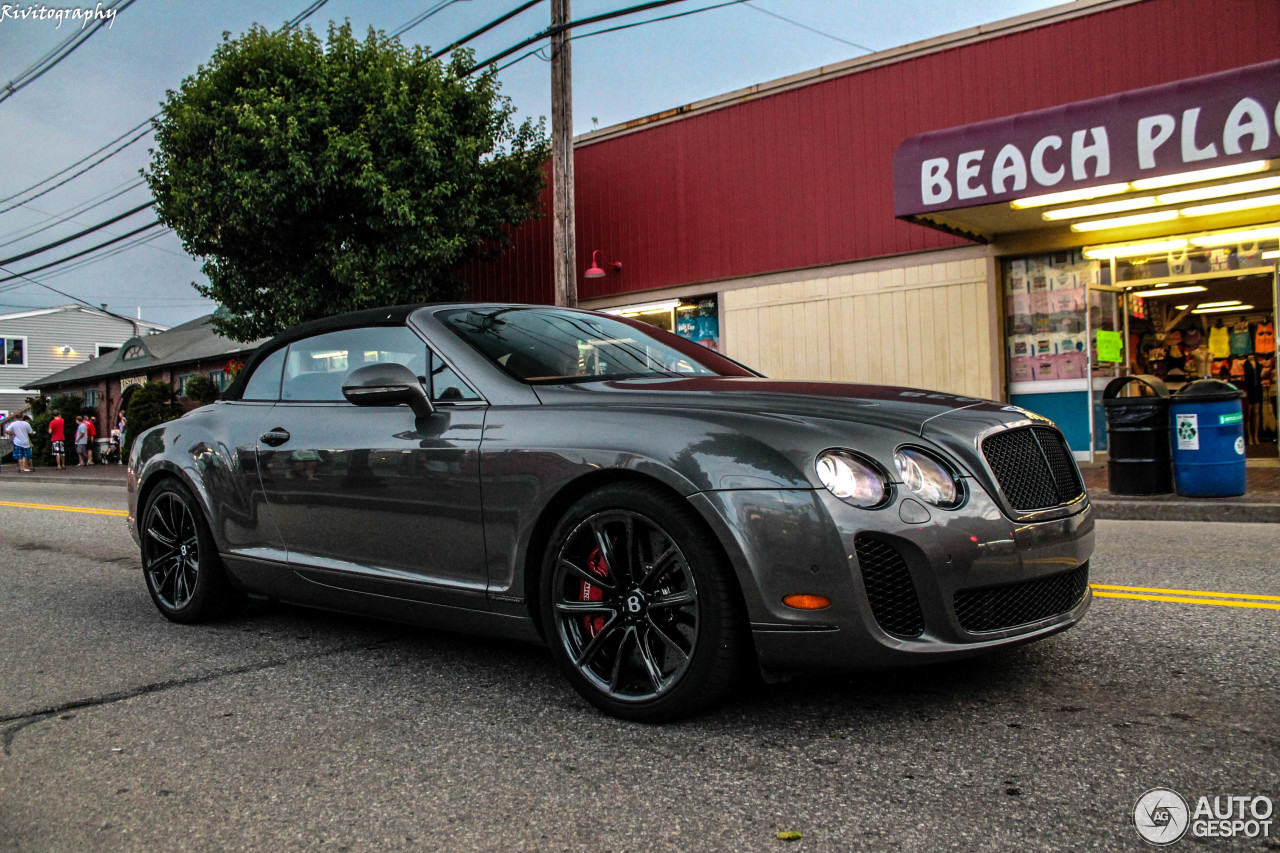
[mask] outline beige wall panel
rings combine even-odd
[[[775,378],[826,380],[906,385],[977,397],[1000,397],[1001,389],[994,387],[990,349],[994,337],[988,267],[984,257],[807,279],[727,291],[721,296],[727,353]]]

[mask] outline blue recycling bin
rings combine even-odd
[[[1222,497],[1243,495],[1246,490],[1245,440],[1241,399],[1242,393],[1229,383],[1218,380],[1202,380],[1187,384],[1170,398],[1171,437],[1175,487],[1177,495],[1191,497]]]

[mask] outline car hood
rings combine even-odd
[[[882,426],[905,431],[924,437],[933,432],[940,438],[966,432],[970,435],[990,428],[1026,420],[1028,415],[1024,410],[992,401],[903,387],[830,382],[802,382],[743,377],[697,377],[636,379],[536,387],[540,399],[547,405],[579,404],[674,407],[836,420]],[[947,424],[928,428],[932,422],[945,417]],[[961,418],[947,417],[962,412]]]

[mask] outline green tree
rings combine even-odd
[[[180,414],[174,403],[174,395],[171,387],[167,383],[150,381],[141,385],[131,396],[126,408],[126,443],[121,452],[126,458],[135,438],[150,427],[172,420]]]
[[[509,99],[502,97],[493,71],[467,76],[474,55],[460,49],[445,63],[372,29],[363,42],[353,37],[349,24],[331,25],[324,45],[311,30],[274,32],[256,26],[237,39],[226,35],[210,61],[168,95],[156,127],[156,148],[146,177],[155,196],[158,219],[178,233],[187,251],[201,259],[210,284],[194,287],[230,310],[214,322],[216,331],[240,342],[271,335],[294,324],[348,310],[415,301],[458,298],[463,287],[454,270],[462,263],[510,244],[503,229],[537,216],[548,149],[543,122],[515,124]]]

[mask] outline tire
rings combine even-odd
[[[655,485],[624,483],[604,487],[579,499],[555,528],[544,559],[540,599],[543,623],[552,653],[574,688],[589,702],[611,716],[654,724],[691,715],[722,699],[737,680],[746,651],[745,624],[736,583],[718,544],[690,508]]]
[[[245,596],[231,586],[197,500],[186,486],[173,478],[158,486],[149,498],[139,524],[143,572],[148,591],[155,605],[166,618],[177,623],[192,624],[232,615],[245,604]]]

